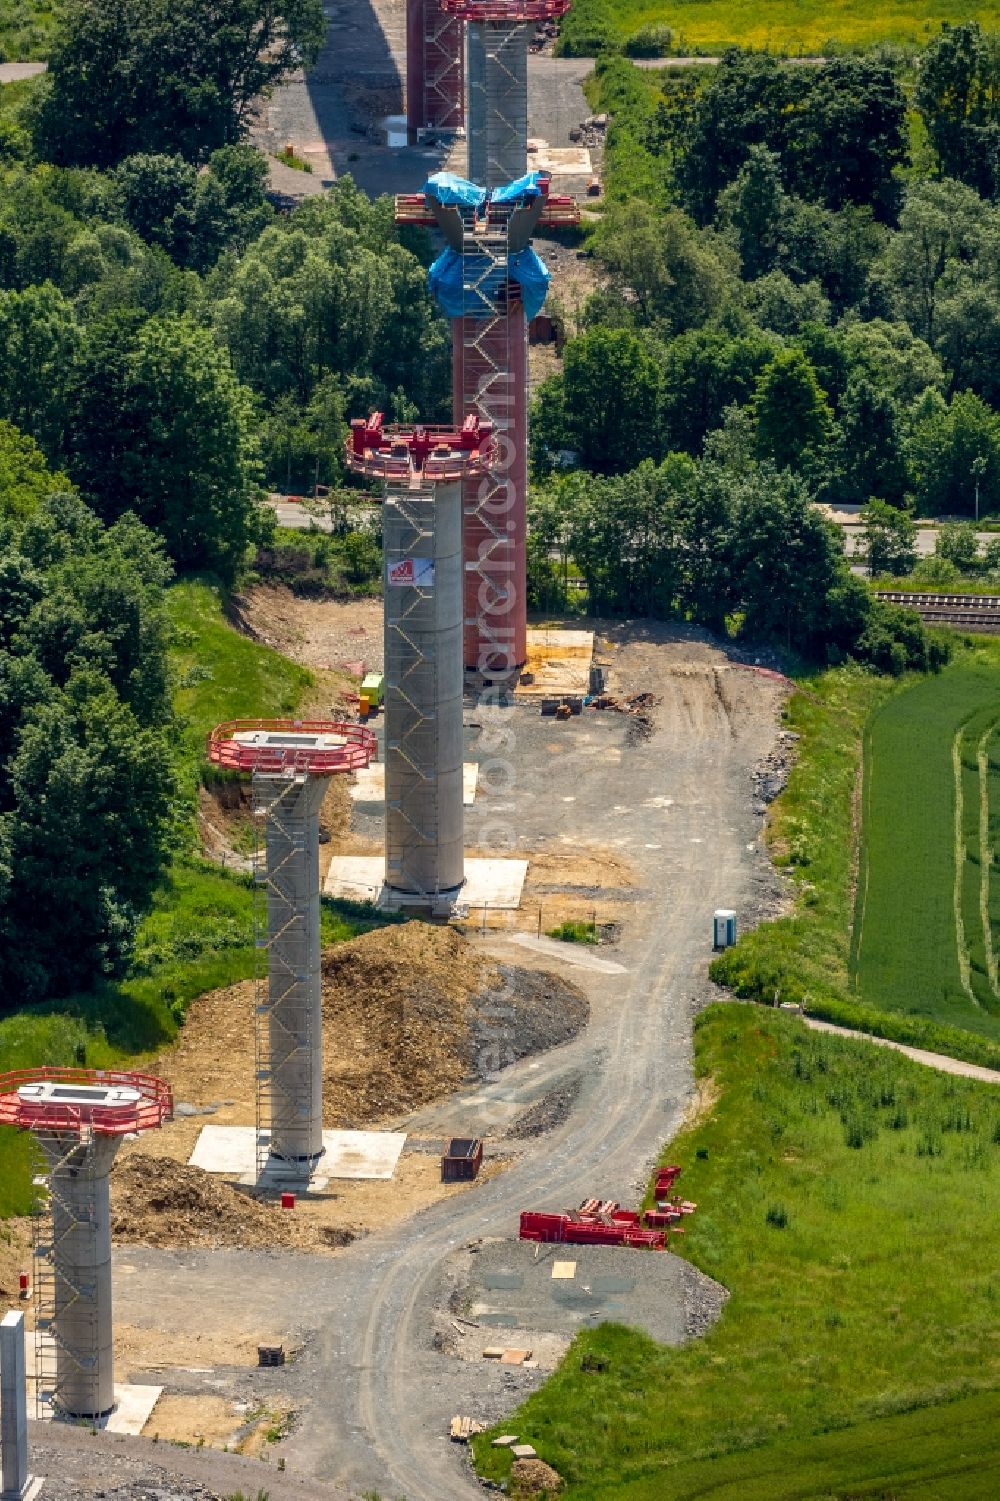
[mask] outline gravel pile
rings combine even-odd
[[[700,1336],[713,1326],[720,1316],[722,1309],[730,1295],[727,1289],[687,1262],[682,1261],[684,1271],[682,1279],[686,1334],[692,1338]]]
[[[497,1064],[491,1062],[499,1046],[501,1067],[527,1056],[553,1048],[572,1039],[585,1026],[589,1016],[589,1004],[585,995],[576,985],[553,974],[502,963],[496,965],[497,977],[495,982],[471,998],[472,1063],[478,1077],[485,1078],[495,1071]]]
[[[328,1122],[347,1129],[406,1114],[475,1079],[484,1078],[516,1060],[567,1041],[586,1023],[589,1007],[581,990],[553,975],[496,963],[478,952],[454,929],[413,922],[369,933],[329,951],[322,961],[325,1053],[324,1094]]]
[[[566,1079],[519,1115],[504,1133],[505,1139],[524,1140],[540,1136],[560,1126],[568,1119],[578,1096],[582,1082],[582,1075],[576,1074]]]

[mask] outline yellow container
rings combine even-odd
[[[370,711],[370,705],[367,697],[363,696],[359,700],[359,714],[362,719],[366,719]]]

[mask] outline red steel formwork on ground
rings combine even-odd
[[[158,1077],[139,1072],[60,1067],[26,1069],[0,1074],[0,1124],[25,1130],[81,1137],[85,1131],[95,1136],[120,1137],[159,1127],[173,1116],[172,1092],[169,1084]],[[139,1099],[109,1104],[53,1098],[30,1098],[17,1093],[22,1087],[53,1084],[68,1092],[76,1088],[128,1089],[137,1093]]]
[[[467,317],[453,321],[453,399],[455,412],[475,411],[483,422],[491,422],[496,435],[494,456],[487,474],[466,479],[463,490],[465,581],[464,661],[468,669],[502,679],[524,664],[526,651],[527,354],[527,326],[521,303],[513,299],[505,316],[487,321]]]
[[[643,1228],[638,1213],[618,1210],[612,1215],[586,1216],[575,1212],[563,1213],[521,1212],[519,1239],[544,1243],[614,1245],[661,1250],[666,1249],[666,1236],[662,1230]]]
[[[464,30],[461,20],[444,12],[437,0],[407,0],[407,40],[406,105],[408,130],[413,134],[424,130],[457,129],[464,125]]]

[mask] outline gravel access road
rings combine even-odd
[[[638,645],[635,667],[648,689],[664,694],[654,735],[644,743],[625,745],[628,724],[606,715],[556,726],[522,705],[509,711],[504,724],[513,736],[516,784],[503,799],[521,841],[607,844],[628,854],[653,897],[617,952],[627,975],[570,972],[591,996],[592,1024],[580,1038],[543,1058],[516,1064],[493,1085],[499,1103],[575,1069],[583,1072],[580,1090],[566,1124],[532,1144],[512,1169],[458,1200],[437,1205],[397,1231],[368,1237],[330,1267],[337,1309],[300,1361],[314,1392],[295,1433],[281,1448],[290,1466],[359,1490],[370,1486],[408,1501],[464,1501],[482,1497],[460,1448],[447,1440],[447,1422],[456,1411],[496,1418],[532,1383],[532,1373],[500,1372],[493,1361],[470,1365],[436,1352],[432,1339],[447,1259],[464,1244],[482,1237],[515,1237],[521,1208],[561,1209],[593,1194],[633,1202],[661,1145],[677,1130],[691,1091],[691,1017],[706,989],[713,907],[730,905],[747,916],[771,879],[751,804],[751,771],[773,746],[781,688],[765,679],[729,669],[722,652],[702,639],[665,630]]]

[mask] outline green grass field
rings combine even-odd
[[[1000,5],[959,4],[959,0],[899,0],[891,6],[870,6],[855,0],[833,0],[822,7],[811,0],[781,0],[778,4],[755,5],[746,0],[682,0],[675,5],[666,0],[608,0],[608,10],[624,36],[629,37],[645,25],[665,25],[673,30],[673,52],[716,53],[733,44],[795,55],[823,55],[838,49],[860,49],[882,42],[908,46],[923,46],[943,23],[978,19],[986,29],[1000,29]]]
[[[699,1496],[814,1497],[985,1497],[983,1466],[998,1450],[1000,1363],[996,1334],[1000,1282],[983,1242],[992,1243],[1000,1205],[1000,1101],[992,1087],[934,1073],[868,1044],[809,1032],[795,1019],[756,1008],[716,1005],[698,1019],[695,1066],[721,1093],[709,1117],[671,1142],[668,1159],[684,1164],[683,1191],[699,1204],[680,1251],[732,1293],[718,1324],[704,1338],[678,1350],[659,1347],[638,1333],[609,1325],[579,1335],[559,1370],[503,1427],[531,1443],[568,1480],[567,1501],[658,1501]],[[484,1438],[475,1448],[485,1475],[499,1479],[509,1461]],[[983,1397],[951,1408],[936,1405],[978,1393]]]
[[[851,964],[852,986],[868,1005],[960,1026],[1000,1041],[1000,1004],[993,936],[1000,913],[993,853],[1000,816],[1000,765],[996,731],[1000,720],[1000,646],[990,642],[965,653],[938,677],[925,680],[896,695],[874,714],[866,730],[863,815]]]

